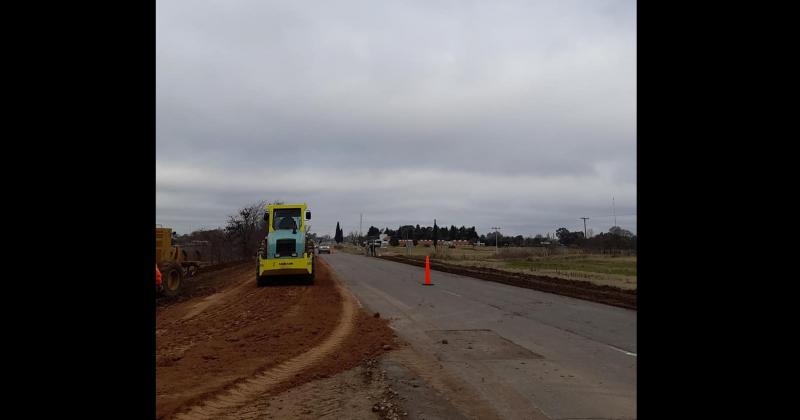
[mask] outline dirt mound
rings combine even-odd
[[[637,296],[635,290],[627,290],[605,285],[597,285],[590,282],[521,273],[513,273],[490,268],[466,267],[453,265],[431,260],[429,267],[433,270],[507,284],[519,287],[528,288],[600,303],[631,309],[637,309]],[[382,259],[423,267],[425,266],[424,260],[395,256],[381,256]]]
[[[393,334],[384,320],[373,317],[358,309],[352,297],[342,294],[324,262],[318,261],[315,285],[311,286],[286,281],[261,287],[256,286],[255,275],[249,264],[229,268],[206,278],[203,283],[217,292],[201,297],[197,296],[162,308],[157,312],[157,418],[168,418],[192,411],[202,417],[205,409],[216,418],[213,407],[236,406],[247,399],[275,393],[314,379],[331,375],[356,366],[366,357],[372,357],[384,351],[383,346],[393,344]]]

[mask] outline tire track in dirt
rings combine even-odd
[[[189,406],[252,375],[256,371],[275,365],[303,353],[305,349],[323,341],[336,327],[341,309],[341,299],[332,280],[322,273],[320,281],[315,286],[284,284],[257,287],[248,264],[207,276],[199,286],[217,290],[216,296],[198,296],[158,308],[156,323],[157,418],[170,418],[180,407]]]
[[[230,296],[234,296],[248,283],[245,281],[241,281],[238,285],[223,292],[217,293],[204,298],[198,303],[194,305],[188,313],[180,319],[184,321],[192,318],[206,311],[211,307],[217,305]]]
[[[380,398],[387,383],[371,376],[377,376],[379,372],[368,372],[364,362],[360,365],[331,377],[307,383],[274,395],[256,400],[240,409],[225,416],[227,420],[250,420],[270,418],[286,418],[302,420],[329,419],[376,420],[376,413],[372,411],[372,407]],[[368,377],[367,373],[374,374]]]
[[[280,384],[290,380],[297,374],[317,364],[339,347],[353,330],[356,318],[357,306],[354,297],[337,283],[336,289],[342,298],[342,308],[340,320],[334,330],[323,342],[304,353],[243,381],[224,391],[209,397],[200,403],[191,407],[186,411],[173,416],[177,419],[206,419],[219,418],[265,393]]]
[[[251,311],[246,303],[259,290],[255,289],[247,293],[242,292],[251,284],[250,271],[239,269],[229,273],[232,280],[228,280],[231,286],[224,290],[208,296],[197,298],[199,302],[189,305],[191,302],[182,303],[185,307],[183,316],[176,314],[172,321],[166,324],[168,329],[157,330],[157,336],[162,335],[170,330],[181,330],[185,331],[194,326],[206,324],[210,320],[226,320],[225,324],[221,326],[201,329],[193,333],[184,333],[182,339],[183,344],[172,347],[170,354],[175,357],[183,354],[189,349],[210,338],[219,331],[224,329],[228,333],[233,333],[245,326],[238,320],[247,318]],[[296,315],[301,306],[302,296],[306,289],[287,291],[285,301],[290,303],[288,310],[284,307],[270,307],[263,315],[268,314],[276,319],[290,317]],[[242,312],[238,308],[248,308]]]

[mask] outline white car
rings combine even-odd
[[[325,253],[329,254],[331,253],[329,245],[320,245],[318,248],[318,253],[320,254]]]

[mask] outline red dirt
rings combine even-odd
[[[559,278],[521,273],[514,273],[490,268],[466,267],[443,263],[439,261],[430,260],[430,268],[433,270],[482,279],[546,292],[635,310],[637,309],[637,296],[635,290],[627,290],[605,285],[597,285],[590,282],[564,279]],[[379,258],[421,267],[425,266],[424,260],[395,256],[381,256]]]
[[[229,276],[229,274],[242,267],[249,264],[255,272],[255,262],[239,261],[235,262],[229,262],[203,267],[197,275],[193,278],[184,278],[179,294],[173,297],[162,295],[156,299],[156,305],[159,309],[169,305],[189,300],[193,298],[208,296],[216,293],[218,289],[223,288],[237,278]]]
[[[199,276],[185,301],[160,305],[156,314],[156,386],[157,418],[168,418],[212,398],[261,372],[273,368],[322,344],[339,324],[344,304],[352,304],[352,300],[343,298],[326,264],[320,260],[314,286],[284,282],[257,288],[252,264],[246,263]],[[292,372],[291,378],[269,388],[269,395],[320,377],[326,377],[356,366],[364,359],[381,353],[385,344],[394,345],[393,333],[384,321],[358,310],[352,322],[353,328],[332,353],[317,363]]]

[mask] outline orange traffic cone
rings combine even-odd
[[[430,281],[430,269],[429,256],[426,256],[425,273],[425,283],[422,285],[429,286],[433,285]]]

